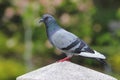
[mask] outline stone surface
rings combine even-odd
[[[110,76],[94,70],[78,65],[70,62],[64,61],[66,62],[57,62],[44,67],[33,71],[25,74],[21,76],[17,77],[17,79],[15,80],[118,80]]]

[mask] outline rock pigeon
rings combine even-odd
[[[86,57],[93,58],[101,60],[104,60],[106,57],[102,54],[101,54],[98,52],[92,49],[82,40],[72,33],[67,31],[58,25],[54,17],[48,14],[44,14],[40,20],[39,22],[44,22],[45,26],[46,26],[46,30],[48,38],[52,45],[56,47],[60,50],[65,53],[67,57],[66,57],[63,59],[59,60],[59,62],[62,62],[68,60],[73,56],[75,55],[76,56],[81,56]]]

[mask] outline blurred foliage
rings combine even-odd
[[[0,79],[3,80],[11,80],[16,79],[14,78],[21,74],[25,72],[25,66],[22,65],[16,62],[16,60],[8,59],[4,60],[6,59],[0,59]]]
[[[0,80],[15,80],[16,77],[25,73],[29,70],[44,66],[45,65],[52,63],[61,58],[65,56],[60,54],[60,51],[53,48],[47,39],[45,28],[43,24],[38,24],[38,21],[43,14],[47,13],[51,14],[55,17],[59,24],[67,30],[75,34],[81,38],[91,46],[102,53],[107,56],[107,60],[111,65],[113,71],[111,75],[115,76],[116,78],[120,79],[120,0],[66,0],[15,0],[0,0]],[[72,61],[82,65],[88,66],[98,70],[102,71],[102,67],[97,63],[93,60],[84,59],[84,58],[79,57],[77,58],[72,58]]]

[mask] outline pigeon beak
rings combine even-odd
[[[40,19],[39,22],[39,23],[44,22],[44,19]]]

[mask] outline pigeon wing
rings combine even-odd
[[[69,46],[69,48],[71,48],[75,45],[70,46],[68,45],[70,45],[74,42],[75,42],[78,37],[71,33],[63,29],[61,29],[59,30],[51,36],[51,41],[53,44],[55,46],[60,49],[65,48],[67,48]]]
[[[88,47],[86,43],[78,38],[77,36],[63,29],[61,29],[58,31],[53,35],[52,34],[51,41],[53,44],[53,45],[62,50],[67,52],[78,53],[83,52],[87,52],[94,53],[94,51]]]

